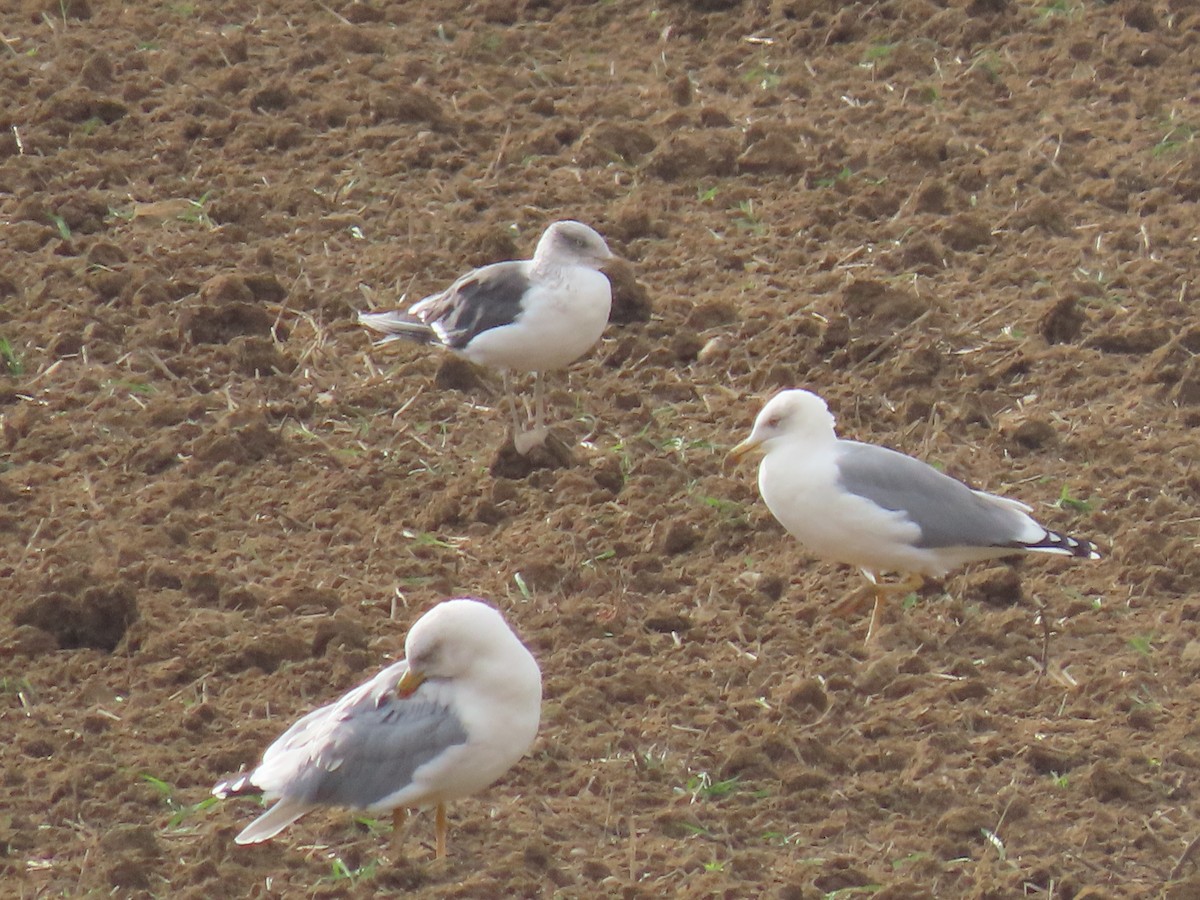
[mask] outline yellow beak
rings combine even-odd
[[[729,451],[727,455],[726,460],[738,461],[747,454],[759,447],[760,442],[752,438],[748,438],[738,444]]]
[[[402,698],[406,698],[412,695],[426,679],[424,675],[412,669],[407,669],[395,687],[396,694]]]

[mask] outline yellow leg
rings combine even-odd
[[[444,859],[447,855],[446,839],[447,825],[446,808],[444,802],[439,802],[437,806],[435,831],[436,835],[436,859]]]
[[[890,593],[902,595],[906,595],[920,589],[924,583],[924,579],[921,575],[910,573],[901,581],[886,587],[886,590]]]
[[[392,847],[394,855],[398,857],[401,855],[403,845],[404,827],[408,813],[404,807],[396,807],[393,811],[393,824]]]
[[[874,580],[852,591],[830,608],[831,612],[840,617],[846,618],[862,609],[867,597],[874,594]]]
[[[874,636],[885,604],[889,595],[897,595],[904,596],[920,588],[925,580],[919,575],[910,573],[902,581],[892,584],[880,584],[873,573],[863,570],[870,583],[870,592],[874,595],[875,600],[865,642],[870,645]]]

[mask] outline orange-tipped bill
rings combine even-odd
[[[735,462],[739,461],[746,455],[760,446],[759,441],[751,437],[738,444],[729,451],[726,457],[726,461],[731,460]]]
[[[402,698],[408,698],[416,691],[425,680],[424,675],[410,668],[403,675],[396,685],[395,690],[397,695]]]

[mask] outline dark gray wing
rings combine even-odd
[[[466,743],[468,737],[461,721],[445,704],[422,699],[420,690],[410,698],[397,697],[394,687],[407,668],[404,661],[389,667],[336,702],[302,717],[270,747],[251,779],[256,782],[283,781],[278,793],[286,800],[304,803],[366,807],[409,785],[417,769],[453,746]]]
[[[981,494],[919,460],[886,448],[849,441],[841,441],[838,459],[839,478],[843,488],[886,509],[902,512],[922,530],[917,547],[933,549],[948,547],[995,547],[1024,546],[1018,541],[1027,520],[1013,502]]]
[[[464,275],[444,291],[421,300],[408,312],[434,328],[445,345],[454,349],[461,349],[482,332],[514,322],[522,311],[522,301],[530,286],[527,261],[507,261],[486,266]]]

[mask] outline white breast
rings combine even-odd
[[[765,503],[780,523],[812,553],[822,559],[854,565],[874,571],[923,571],[927,553],[912,546],[920,537],[920,529],[902,514],[882,509],[870,501],[844,491],[839,486],[833,445],[809,453],[767,453],[760,466],[759,487]]]

